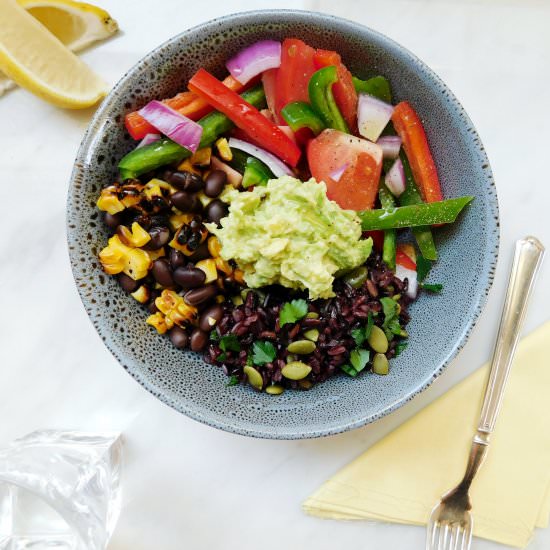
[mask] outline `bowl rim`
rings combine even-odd
[[[71,174],[67,197],[66,221],[67,241],[72,274],[76,284],[80,268],[79,240],[74,240],[70,226],[73,217],[71,202],[74,191],[75,177],[95,144],[95,135],[100,131],[96,126],[110,107],[111,101],[136,71],[160,50],[169,45],[182,39],[188,34],[210,29],[217,24],[236,22],[244,18],[264,17],[309,17],[321,22],[345,25],[353,33],[368,32],[379,40],[402,51],[425,71],[427,75],[445,90],[449,99],[461,116],[463,123],[471,128],[471,137],[481,161],[487,165],[486,176],[487,184],[492,187],[494,200],[490,201],[493,241],[488,252],[490,257],[487,273],[487,283],[477,297],[472,316],[438,368],[400,398],[375,413],[335,426],[301,429],[289,428],[285,431],[274,431],[261,425],[252,427],[248,424],[238,424],[227,416],[226,422],[209,417],[192,407],[173,403],[165,395],[151,387],[147,381],[137,376],[126,363],[124,351],[113,341],[109,342],[100,324],[95,321],[91,314],[92,307],[87,306],[82,289],[77,285],[78,292],[88,317],[107,348],[127,373],[147,391],[172,408],[199,422],[228,432],[257,438],[289,440],[318,438],[338,434],[370,424],[395,411],[429,387],[453,361],[466,344],[486,304],[493,282],[499,255],[500,241],[499,207],[496,187],[487,155],[476,129],[467,113],[452,91],[434,71],[412,52],[391,38],[372,28],[344,18],[320,12],[294,9],[268,9],[244,11],[218,17],[188,28],[166,40],[142,57],[124,73],[101,103],[87,127],[77,153]]]

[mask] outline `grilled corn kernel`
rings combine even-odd
[[[210,166],[211,154],[212,150],[211,147],[204,147],[199,149],[194,153],[190,159],[190,163],[194,166]]]
[[[217,303],[221,304],[222,303],[225,301],[225,297],[221,295],[217,295],[215,299]]]
[[[192,250],[188,249],[187,243],[181,245],[178,241],[178,237],[183,227],[183,225],[176,233],[173,238],[168,245],[177,250],[181,251],[184,255],[189,256],[193,254],[196,250],[196,248]],[[208,230],[204,227],[201,228],[200,244],[202,244],[206,239],[208,235]]]
[[[105,211],[112,215],[113,215],[122,211],[125,209],[125,205],[120,201],[117,195],[116,189],[113,185],[102,190],[99,198],[97,202],[97,206],[100,210]]]
[[[244,272],[240,269],[235,269],[233,273],[233,277],[237,283],[242,284],[246,283],[245,282],[244,277]]]
[[[202,191],[201,191],[197,193],[197,197],[200,201],[203,207],[206,207],[211,201],[212,203],[213,198],[206,196],[206,194]]]
[[[176,231],[182,227],[183,225],[187,225],[191,222],[193,218],[193,214],[176,214],[169,217],[169,223],[172,230]]]
[[[152,200],[153,198],[158,197],[163,198],[161,183],[164,184],[166,183],[161,180],[157,179],[152,179],[146,184],[142,194],[149,200]]]
[[[206,277],[204,284],[207,284],[216,280],[217,278],[217,274],[216,263],[214,259],[213,258],[202,260],[196,263],[195,267],[201,270],[205,273]]]
[[[163,334],[167,332],[173,325],[162,313],[158,312],[152,315],[151,315],[146,319],[146,323],[152,326],[157,330],[159,334]]]
[[[160,296],[156,298],[155,303],[156,307],[165,315],[168,321],[179,326],[184,326],[185,323],[193,321],[197,315],[197,309],[193,306],[188,305],[183,298],[174,291],[165,289],[162,292]]]
[[[233,155],[231,149],[228,144],[227,138],[219,138],[215,143],[220,157],[225,161],[230,161],[233,159]]]
[[[221,248],[221,244],[216,236],[211,236],[208,240],[208,250],[212,257],[215,258],[219,256],[220,256]]]
[[[181,171],[185,171],[193,173],[197,175],[201,175],[201,171],[196,168],[195,168],[191,162],[190,158],[188,158],[178,165],[177,170]]]
[[[231,275],[233,271],[233,270],[229,263],[221,258],[222,257],[218,257],[214,259],[216,264],[217,269],[227,275]]]
[[[150,299],[150,291],[148,287],[144,285],[141,285],[137,290],[132,293],[131,294],[131,295],[134,299],[140,303],[144,304],[145,303]]]
[[[131,230],[125,226],[119,225],[117,229],[117,233],[121,241],[128,246],[135,247],[142,247],[151,240],[149,233],[136,222],[134,222],[131,227]]]
[[[138,248],[132,248],[125,245],[120,239],[118,235],[115,235],[109,239],[108,244],[99,254],[99,258],[105,272],[109,274],[115,274],[123,272],[134,280],[138,280],[146,276],[148,271],[152,264],[150,257],[146,252]]]

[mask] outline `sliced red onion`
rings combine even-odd
[[[145,136],[136,147],[136,149],[148,145],[157,141],[161,139],[161,135],[159,134],[153,133],[149,133],[145,135]]]
[[[406,183],[404,170],[402,162],[400,158],[397,158],[394,162],[390,169],[385,176],[385,183],[388,188],[392,194],[396,197],[398,197],[405,191]]]
[[[267,165],[275,176],[278,177],[285,175],[294,175],[291,169],[283,162],[278,158],[269,152],[243,140],[237,139],[232,137],[228,140],[229,147],[241,150],[259,159]]]
[[[401,138],[398,136],[383,136],[378,139],[376,143],[382,147],[383,155],[383,159],[395,159],[398,157],[402,142]]]
[[[408,279],[408,288],[406,294],[412,299],[416,298],[417,293],[418,289],[417,272],[409,269],[397,264],[395,272],[396,277],[402,280]]]
[[[358,124],[359,134],[372,141],[376,142],[391,118],[394,108],[393,106],[367,94],[359,94],[358,105]]]
[[[273,40],[262,40],[242,50],[236,55],[226,62],[226,66],[231,75],[243,85],[249,81],[255,76],[266,70],[279,67],[281,63],[281,43]]]
[[[223,162],[215,156],[211,156],[211,170],[221,170],[226,174],[227,178],[227,183],[231,185],[236,188],[240,187],[243,178],[242,174],[241,174],[228,165]]]
[[[140,115],[160,132],[168,137],[178,144],[194,153],[198,148],[202,134],[203,128],[197,123],[184,116],[160,101],[153,100],[138,111]]]
[[[345,164],[335,170],[329,174],[329,177],[336,182],[339,182],[343,174],[348,167],[349,167],[349,163],[345,163]]]

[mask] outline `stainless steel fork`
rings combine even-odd
[[[481,465],[488,449],[489,439],[495,425],[505,387],[523,322],[530,294],[544,254],[544,246],[535,237],[527,237],[516,242],[515,255],[493,355],[478,428],[473,440],[465,474],[461,482],[453,489],[444,495],[441,500],[433,509],[427,527],[426,550],[466,550],[470,548],[473,529],[473,519],[470,512],[471,506],[468,492],[473,479]]]

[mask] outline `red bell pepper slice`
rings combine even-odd
[[[264,148],[295,168],[301,155],[299,147],[288,138],[280,128],[261,114],[259,110],[244,100],[235,92],[231,90],[204,69],[199,69],[189,82],[189,89],[207,101],[213,107],[227,116],[237,126],[246,132],[250,137]]]
[[[314,60],[315,50],[299,39],[291,38],[283,40],[281,54],[281,64],[277,71],[275,91],[275,105],[278,121],[284,123],[284,120],[280,113],[282,108],[290,102],[299,101],[309,102],[308,84],[311,77],[316,70]]]
[[[396,264],[401,266],[404,268],[414,271],[416,271],[416,264],[412,258],[406,253],[402,246],[398,246],[396,252]]]
[[[319,49],[315,52],[314,62],[317,69],[332,65],[337,66],[337,73],[338,81],[332,85],[332,92],[336,103],[349,128],[353,131],[357,128],[357,112],[358,98],[350,71],[342,64],[341,57],[337,52]]]
[[[423,200],[428,203],[442,201],[443,196],[436,168],[428,143],[425,131],[420,118],[408,102],[404,101],[396,105],[392,117],[392,121],[396,131],[402,140],[403,146],[411,167],[412,172],[421,193]]]
[[[210,104],[190,91],[177,93],[177,95],[163,101],[169,106],[192,120],[198,120],[213,110]],[[141,116],[137,111],[129,112],[125,117],[125,125],[130,135],[137,140],[142,139],[147,133],[158,133],[158,131]],[[244,90],[244,86],[230,75],[222,81],[227,87],[238,93]]]

